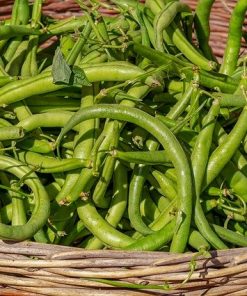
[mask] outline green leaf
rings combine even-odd
[[[65,60],[63,56],[60,48],[58,47],[55,52],[54,59],[53,57],[52,70],[53,82],[56,84],[69,84],[71,79],[71,76],[72,72],[69,66]]]
[[[92,85],[88,80],[83,69],[77,66],[74,66],[72,69],[72,73],[70,81],[70,84],[74,85],[85,86],[90,86]]]

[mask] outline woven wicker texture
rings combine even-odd
[[[228,1],[222,0],[216,0],[213,6],[210,21],[211,29],[210,44],[212,48],[215,55],[220,58],[223,56],[226,42],[229,22],[231,15],[231,13],[237,1],[235,0]],[[43,6],[43,14],[58,19],[62,19],[67,17],[81,15],[81,11],[80,7],[76,4],[74,0],[45,0]],[[10,17],[13,0],[0,0],[0,19],[4,19]],[[106,14],[116,15],[116,12],[112,9],[108,9],[101,7],[101,13]],[[183,2],[189,4],[192,9],[195,9],[198,0],[183,0]],[[243,38],[241,53],[241,55],[247,54],[247,47],[246,42]],[[247,34],[247,16],[246,21],[243,29]],[[109,3],[109,1],[103,1]],[[85,0],[85,4],[87,3]]]
[[[145,257],[142,252],[104,251],[88,251],[65,247],[27,242],[19,243],[0,242],[0,286],[2,284],[1,295],[75,295],[131,295],[135,296],[154,295],[188,295],[192,296],[205,295],[247,295],[247,266],[246,262],[247,256],[245,248],[221,251],[211,251],[211,257],[197,257],[193,254],[170,254],[159,252],[145,252]],[[120,287],[114,287],[96,280],[113,279]],[[121,287],[124,283],[139,285],[143,289],[128,289]],[[163,289],[150,289],[149,285],[160,285]],[[190,269],[194,265],[194,270]]]

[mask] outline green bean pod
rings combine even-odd
[[[247,2],[244,0],[239,0],[233,10],[230,21],[229,25],[229,29],[227,42],[224,53],[223,60],[220,70],[220,72],[231,76],[236,69],[241,45],[242,29],[243,24],[245,19],[245,15],[247,10]]]
[[[163,30],[165,30],[171,23],[174,19],[178,13],[183,12],[181,11],[191,12],[191,11],[187,5],[183,3],[175,1],[172,1],[167,4],[160,12],[160,13],[155,16],[154,21],[154,25],[155,31],[154,29],[155,35],[155,49],[159,50],[160,51],[164,51],[163,48]]]
[[[209,185],[218,175],[222,171],[224,167],[230,160],[239,146],[247,131],[247,127],[246,123],[247,117],[247,107],[244,107],[239,117],[237,122],[222,144],[216,148],[214,152],[210,156],[207,167],[206,180],[204,186]]]
[[[30,166],[36,168],[36,171],[38,171],[42,173],[51,173],[64,172],[79,168],[88,167],[86,166],[90,165],[90,161],[79,159],[72,158],[68,159],[58,159],[56,158],[43,155],[34,152],[28,151],[18,151],[15,153],[17,153],[19,160],[23,162],[28,164]]]
[[[215,247],[219,249],[223,249],[227,247],[218,237],[210,227],[204,214],[200,202],[200,195],[203,182],[205,174],[209,156],[216,119],[219,113],[220,107],[218,101],[214,101],[207,116],[204,119],[202,131],[199,134],[192,152],[191,158],[192,162],[192,167],[194,176],[195,190],[196,197],[195,204],[195,222],[197,227],[203,236]]]
[[[53,81],[52,75],[50,71],[46,71],[31,78],[10,83],[0,89],[0,105],[6,105],[22,100],[31,96],[36,95],[48,93],[54,91],[59,90],[66,87],[66,85],[54,84]],[[143,70],[126,62],[109,62],[107,63],[98,64],[90,65],[83,65],[82,69],[83,69],[87,78],[90,82],[105,81],[124,81],[128,80],[135,79],[145,73]],[[157,81],[150,77],[149,76],[146,80],[149,85],[157,84]]]
[[[107,117],[118,120],[126,120],[143,127],[155,137],[157,137],[158,140],[168,152],[168,157],[170,157],[176,169],[178,177],[178,195],[180,198],[180,209],[177,220],[177,225],[171,246],[171,251],[181,252],[184,250],[188,237],[190,225],[192,205],[191,186],[191,172],[185,155],[181,147],[174,136],[172,134],[162,123],[151,116],[137,109],[123,106],[108,105],[104,104],[105,105],[85,108],[75,114],[75,115],[61,132],[57,140],[57,145],[66,133],[79,122],[92,118],[102,117],[106,118]],[[82,217],[84,222],[86,218]],[[82,208],[84,208],[82,201]]]
[[[113,175],[113,183],[114,187],[113,194],[110,206],[107,213],[105,217],[105,219],[108,223],[114,227],[117,227],[118,224],[122,218],[127,205],[128,188],[127,171],[117,160],[115,167]],[[89,249],[99,249],[103,247],[104,245],[99,239],[95,237],[87,246],[86,248]]]
[[[170,159],[169,160],[165,151],[148,151],[136,152],[134,151],[126,152],[118,150],[113,150],[112,152],[112,156],[120,160],[126,161],[132,163],[150,165],[154,165],[161,164],[166,166],[170,166],[172,165]]]
[[[209,44],[210,29],[209,22],[210,15],[211,9],[215,0],[199,0],[196,7],[194,19],[196,35],[199,45],[199,47],[205,56],[207,58],[211,60],[215,60],[212,50]]]
[[[49,199],[45,190],[43,186],[37,176],[26,166],[25,166],[20,162],[9,157],[0,155],[0,164],[1,170],[5,170],[14,175],[18,178],[22,179],[25,184],[30,187],[33,192],[35,205],[31,218],[30,218],[25,225],[11,226],[0,223],[0,237],[4,239],[17,240],[23,240],[28,239],[34,235],[37,231],[43,227],[49,217],[50,205]],[[27,178],[24,177],[28,174]]]

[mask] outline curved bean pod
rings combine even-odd
[[[28,239],[41,229],[48,219],[50,210],[50,203],[49,198],[43,186],[38,178],[35,173],[31,172],[31,171],[27,166],[20,162],[9,157],[0,155],[0,169],[7,171],[15,176],[20,179],[24,177],[29,174],[28,178],[24,178],[24,183],[32,189],[34,195],[35,207],[32,213],[31,217],[26,224],[22,225],[15,226],[11,226],[0,223],[0,237],[4,239],[19,240],[23,240]]]
[[[74,126],[84,120],[100,117],[126,121],[126,120],[143,127],[155,137],[163,146],[167,150],[168,156],[175,166],[178,178],[178,195],[180,198],[180,208],[176,224],[177,225],[171,246],[171,250],[175,252],[182,252],[185,248],[189,233],[192,207],[192,192],[191,173],[187,159],[179,143],[167,127],[158,120],[149,115],[144,112],[134,108],[122,106],[110,105],[107,104],[103,105],[99,105],[82,109],[81,111],[77,112],[67,124],[61,132],[57,140],[57,146],[65,134]]]

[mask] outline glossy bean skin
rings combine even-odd
[[[26,132],[30,132],[34,130],[39,127],[63,127],[66,123],[71,117],[74,113],[73,112],[69,112],[63,111],[65,112],[58,112],[60,113],[54,112],[48,112],[46,113],[33,115],[25,119],[20,121],[17,125],[18,127],[22,127]],[[74,128],[77,132],[78,128],[78,127]]]
[[[220,237],[227,242],[231,243],[238,246],[246,247],[247,245],[247,240],[246,236],[240,234],[230,230],[226,229],[223,227],[219,226],[215,224],[212,224],[212,226],[213,228]]]
[[[187,81],[187,78],[190,82],[193,76],[193,71],[191,67],[191,64],[182,62],[174,56],[163,53],[159,53],[151,48],[146,47],[137,43],[135,43],[131,45],[134,51],[149,59],[157,65],[166,64],[171,65],[169,71],[179,77],[182,74],[184,74]],[[214,72],[208,72],[201,69],[200,72],[200,85],[210,88],[214,89],[215,87],[219,88],[222,92],[229,93],[233,93],[236,91],[238,83],[233,79],[229,76]]]
[[[0,127],[0,139],[1,141],[10,140],[15,140],[23,138],[25,134],[23,129],[22,127],[10,126],[8,127]]]
[[[245,14],[247,10],[247,4],[245,0],[239,0],[233,10],[230,21],[229,26],[228,38],[224,53],[223,60],[220,70],[220,72],[225,74],[230,75],[236,70],[239,53],[240,52],[242,32],[242,27],[244,22],[245,16]]]
[[[111,181],[114,170],[116,159],[114,158],[110,155],[106,156],[104,165],[98,181],[95,187],[92,198],[96,206],[100,207],[101,208],[108,208],[110,201],[106,196],[106,192]],[[113,126],[113,131],[109,145],[111,147],[118,147],[119,133],[118,123],[114,121]]]
[[[50,71],[45,71],[45,72],[30,78],[24,80],[20,80],[16,82],[12,82],[1,88],[0,93],[0,105],[7,105],[24,99],[34,95],[42,94],[47,93],[65,88],[67,86],[63,85],[54,84],[52,76]],[[88,80],[91,82],[104,81],[124,81],[134,79],[146,72],[137,67],[125,62],[110,62],[108,63],[89,65],[84,65],[82,68],[84,71]],[[147,80],[147,83],[153,83],[153,78]]]
[[[18,240],[23,240],[28,239],[34,235],[38,230],[42,228],[45,223],[46,223],[49,216],[50,208],[50,204],[48,196],[43,186],[38,178],[35,173],[31,172],[29,168],[18,161],[13,159],[6,156],[0,156],[0,166],[2,170],[5,170],[13,174],[18,178],[23,178],[26,174],[30,174],[28,178],[24,180],[24,183],[28,185],[34,193],[35,201],[35,207],[32,213],[31,217],[26,224],[22,225],[15,226],[11,226],[3,224],[0,224],[0,235],[3,239]]]
[[[196,50],[186,38],[179,26],[179,24],[174,21],[171,21],[170,25],[167,27],[166,32],[167,32],[169,37],[179,50],[183,53],[186,58],[194,64],[198,66],[202,69],[209,71],[215,69],[217,65],[214,61],[210,61],[208,60]],[[170,2],[172,3],[168,3],[166,7],[173,8],[175,11],[180,9],[184,10],[185,8],[181,5],[183,4],[180,5],[175,2]],[[169,19],[170,15],[172,15],[172,9],[165,18],[165,20],[161,19],[161,24],[166,22],[164,21],[168,19]],[[160,48],[162,46],[159,46],[159,50]],[[162,25],[161,28],[159,29],[162,29]],[[160,40],[160,38],[157,39]],[[169,20],[168,23],[169,25]]]
[[[173,234],[174,236],[175,223],[175,219],[174,218],[173,220],[159,230],[143,238],[138,239],[137,241],[132,244],[123,249],[129,250],[138,251],[153,251],[158,250],[162,247],[163,247],[172,240]]]
[[[144,184],[148,170],[148,168],[143,165],[136,165],[134,169],[132,177],[130,182],[129,191],[128,213],[131,224],[134,229],[140,233],[144,235],[147,235],[152,233],[153,232],[143,221],[140,214],[140,201],[142,194]]]
[[[210,249],[210,245],[200,233],[196,230],[192,228],[190,234],[188,242],[189,245],[198,251],[205,251]]]
[[[212,6],[213,6],[214,0],[199,0],[196,7],[194,20],[195,24],[195,28],[197,39],[199,43],[199,47],[202,51],[205,56],[206,57],[211,60],[215,60],[215,58],[212,52],[212,50],[209,44],[210,29],[209,22],[210,14]]]
[[[84,109],[76,114],[62,131],[58,138],[57,145],[62,138],[73,126],[82,121],[90,118],[107,117],[118,120],[127,120],[143,127],[149,132],[156,137],[161,144],[169,151],[168,155],[171,159],[177,171],[178,177],[178,194],[180,197],[181,205],[177,220],[178,229],[173,237],[173,240],[171,246],[171,250],[175,252],[182,252],[187,242],[190,225],[192,205],[191,180],[191,172],[183,151],[175,138],[171,133],[161,122],[156,120],[143,112],[133,108],[121,106],[106,105],[90,107]]]
[[[188,6],[182,3],[178,2],[169,2],[161,11],[158,15],[156,15],[154,20],[155,36],[155,48],[160,51],[163,51],[163,30],[165,30],[171,23],[174,19],[177,14],[183,11],[191,12]]]
[[[27,223],[26,211],[25,207],[24,202],[21,195],[20,194],[9,191],[9,193],[12,199],[12,217],[11,224],[12,226],[19,225],[23,225]],[[15,180],[11,180],[11,187],[15,189],[15,183],[17,183],[17,181]]]
[[[162,194],[168,198],[170,200],[174,200],[177,196],[177,191],[174,182],[173,182],[163,174],[160,171],[152,169],[152,174],[155,178],[159,185],[161,189]]]
[[[218,249],[224,249],[228,247],[220,240],[212,229],[211,229],[203,212],[200,201],[200,195],[205,174],[211,146],[216,119],[219,113],[220,107],[218,101],[214,101],[208,113],[204,118],[204,125],[202,130],[198,136],[191,155],[192,165],[196,195],[195,208],[195,222],[197,227],[201,233],[210,243],[210,244]]]
[[[0,33],[1,39],[9,38],[18,36],[31,35],[40,35],[42,31],[28,27],[25,25],[7,25],[5,26],[1,26],[0,29]]]
[[[224,141],[211,155],[208,162],[206,180],[205,182],[208,186],[230,160],[233,155],[240,144],[245,135],[247,131],[246,121],[247,119],[247,109],[245,105],[237,122],[231,132]]]
[[[86,25],[86,20],[85,16],[77,17],[73,16],[64,20],[60,20],[55,23],[56,24],[51,24],[46,27],[43,29],[43,33],[46,33],[48,37],[49,36],[54,35],[59,35],[65,33],[73,32],[81,28]]]
[[[85,121],[78,125],[78,137],[74,138],[73,142],[74,150],[73,157],[82,159],[89,158],[94,145],[95,140],[98,127],[97,126],[97,120],[91,119],[93,120]],[[70,195],[71,188],[75,187],[76,182],[77,182],[80,175],[83,175],[84,170],[77,170],[69,172],[66,176],[65,183],[63,184],[62,189],[57,196],[56,199],[58,202],[62,202],[64,200],[69,200],[68,196]],[[94,96],[97,91],[97,87],[94,83],[92,87],[86,87],[82,89],[82,96],[80,104],[81,108],[88,106],[94,105]],[[88,171],[85,168],[86,176]]]
[[[117,161],[115,167],[114,171],[113,180],[114,187],[113,196],[109,208],[105,217],[105,220],[111,225],[116,228],[123,216],[127,206],[128,188],[127,171],[125,167],[118,162]],[[86,248],[89,249],[98,249],[103,247],[105,245],[97,238],[95,236],[87,246]]]
[[[136,152],[134,151],[126,152],[118,150],[113,150],[112,154],[116,159],[127,161],[131,163],[142,164],[150,165],[161,164],[168,166],[172,165],[170,161],[167,156],[165,151],[150,151]]]
[[[39,171],[43,173],[53,173],[64,172],[83,167],[90,166],[90,161],[79,159],[73,158],[75,159],[69,158],[71,159],[59,159],[39,154],[34,152],[28,151],[18,151],[17,153],[19,160],[31,166],[36,167],[36,170]]]

